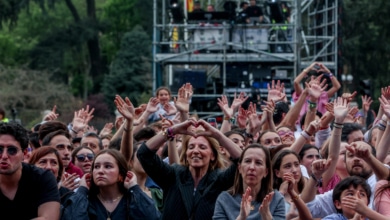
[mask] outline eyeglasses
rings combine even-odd
[[[83,155],[85,154],[76,155],[76,159],[80,162],[84,162],[87,157],[89,161],[92,161],[94,159],[94,155],[90,153],[90,154]]]
[[[14,146],[8,146],[10,147],[6,147],[7,154],[10,156],[13,156],[17,154],[19,150],[20,149]],[[4,152],[5,147],[4,146],[0,146],[0,154],[1,156]]]
[[[290,135],[291,137],[294,133],[291,131],[285,131],[287,132],[283,131],[279,131],[277,132],[279,136],[285,136]]]

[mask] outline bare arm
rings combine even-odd
[[[330,160],[330,162],[329,169],[326,170],[322,176],[323,180],[323,187],[325,188],[328,184],[329,182],[332,178],[335,172],[338,159],[340,151],[341,137],[343,125],[343,122],[345,118],[348,113],[348,105],[347,100],[344,99],[340,97],[338,99],[334,101],[334,109],[335,121],[334,126],[331,137],[330,136],[329,151],[328,160]]]
[[[60,204],[61,203],[52,201],[53,202],[48,202],[41,204],[38,208],[38,217],[35,219],[39,219],[52,220],[59,219],[60,215]]]
[[[282,121],[278,126],[284,126],[291,127],[295,127],[295,124],[299,117],[300,112],[306,100],[308,94],[308,90],[306,89],[304,89],[302,93],[299,97],[299,98],[295,104],[288,112]]]
[[[134,111],[134,107],[130,101],[126,96],[125,100],[123,100],[119,95],[116,95],[115,100],[115,104],[118,110],[126,120],[122,128],[123,128],[124,131],[122,135],[121,146],[120,150],[126,159],[127,162],[129,163],[132,157],[133,151],[133,129]]]

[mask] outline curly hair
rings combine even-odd
[[[23,126],[17,123],[13,122],[1,122],[0,125],[0,135],[10,135],[14,137],[17,142],[19,142],[20,145],[22,150],[24,150],[28,148],[29,141],[28,132]]]

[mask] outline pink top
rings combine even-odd
[[[327,92],[328,91],[323,91],[320,96],[317,102],[317,110],[323,114],[326,112],[326,104],[328,103],[329,99]],[[309,95],[306,99],[306,101],[301,109],[299,117],[298,121],[304,115],[308,108],[308,104],[307,100],[309,99]],[[299,98],[300,97],[296,95],[296,93],[295,91],[292,95],[292,97],[295,104]]]
[[[318,191],[320,194],[324,194],[324,193],[333,189],[341,180],[341,178],[336,174],[334,174],[333,177],[332,177],[327,185],[328,186],[322,187],[318,187]]]
[[[377,196],[376,193],[379,188],[382,188],[380,187],[389,183],[389,181],[385,180],[381,180],[379,181],[378,181],[375,187],[374,202],[374,210],[383,215],[388,216],[390,217],[390,208],[389,210],[390,204],[390,188],[385,189],[382,193]]]

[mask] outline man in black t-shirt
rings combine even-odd
[[[247,23],[250,23],[250,18],[254,18],[252,17],[258,18],[260,23],[263,22],[264,18],[264,15],[262,9],[258,6],[256,4],[256,0],[250,0],[250,5],[245,11],[245,12],[247,16]]]
[[[50,219],[59,219],[60,207],[60,200],[56,180],[51,171],[47,170],[43,170],[32,165],[22,163],[24,156],[27,152],[28,142],[28,138],[27,131],[21,125],[14,123],[0,123],[0,211],[0,219],[16,219],[20,220],[37,218]]]

